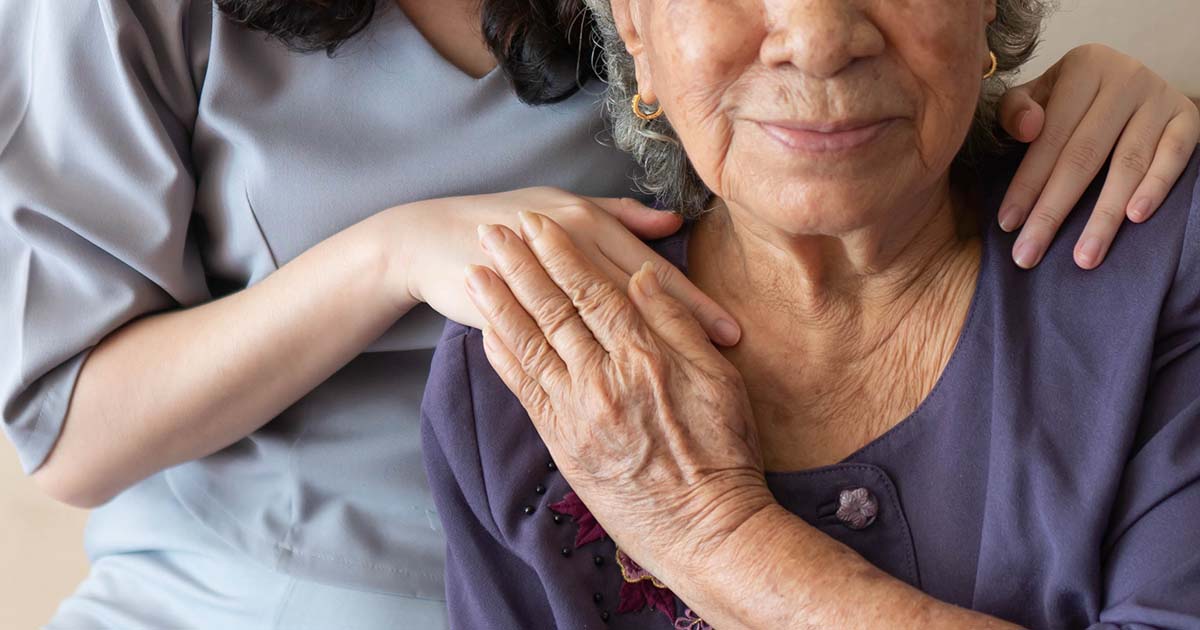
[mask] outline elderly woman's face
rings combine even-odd
[[[939,190],[971,124],[979,95],[982,75],[990,65],[985,30],[995,15],[995,0],[613,0],[613,9],[623,37],[637,64],[639,87],[645,100],[661,104],[701,177],[721,198],[753,209],[780,229],[799,234],[839,234],[869,225],[901,203]]]

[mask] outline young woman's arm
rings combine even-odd
[[[621,225],[634,225],[644,237],[662,236],[678,228],[679,219],[629,201],[584,199],[559,190],[534,189],[480,197],[419,202],[388,209],[324,241],[275,271],[263,265],[247,290],[213,299],[194,231],[195,173],[190,142],[199,99],[195,69],[179,35],[211,18],[208,3],[103,1],[83,3],[36,2],[21,10],[5,8],[3,66],[13,71],[0,89],[0,414],[26,468],[50,495],[80,506],[96,506],[136,481],[165,468],[211,454],[254,432],[365,349],[420,299],[457,318],[473,321],[460,281],[442,282],[476,257],[475,228],[478,222],[514,221],[517,209],[550,207],[615,276],[637,268],[648,249]],[[722,311],[684,280],[674,290],[711,324]]]

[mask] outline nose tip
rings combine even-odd
[[[848,3],[817,0],[818,1],[797,3],[775,22],[764,41],[761,52],[762,62],[769,66],[790,64],[807,74],[821,78],[833,77],[856,60],[881,54],[886,46],[884,37],[868,16]]]

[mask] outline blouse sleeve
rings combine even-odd
[[[446,566],[446,597],[451,628],[526,628],[539,626],[534,620],[553,619],[539,575],[511,549],[493,518],[482,469],[470,368],[472,359],[486,361],[486,357],[471,357],[472,344],[465,343],[470,330],[451,322],[433,358],[429,381],[422,404],[422,450],[432,492],[447,541]]]
[[[197,249],[188,234],[195,189],[189,154],[190,136],[197,109],[197,77],[188,53],[189,12],[201,19],[211,4],[197,11],[188,0],[0,0],[0,205],[0,417],[27,473],[38,469],[58,438],[78,373],[90,349],[111,332],[140,315],[205,301],[209,296]]]
[[[1128,460],[1103,549],[1105,600],[1096,628],[1200,628],[1200,180],[1196,179],[1199,160],[1194,159],[1185,182],[1174,192],[1185,200],[1181,211],[1191,212],[1180,255],[1180,264],[1161,317],[1147,400],[1132,457]]]

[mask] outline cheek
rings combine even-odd
[[[658,5],[653,15],[653,34],[645,40],[656,94],[664,109],[668,119],[691,156],[695,167],[707,181],[713,182],[720,177],[709,177],[717,172],[733,133],[726,96],[730,90],[756,61],[765,28],[761,12],[761,2],[744,0],[672,0]]]
[[[888,30],[888,35],[900,63],[904,66],[913,84],[913,93],[919,95],[920,103],[915,124],[917,148],[923,161],[932,168],[945,168],[956,154],[973,120],[982,84],[982,59],[985,43],[981,5],[977,2],[956,0],[952,10],[941,0],[929,0],[893,4],[896,13],[882,22],[898,26]]]

